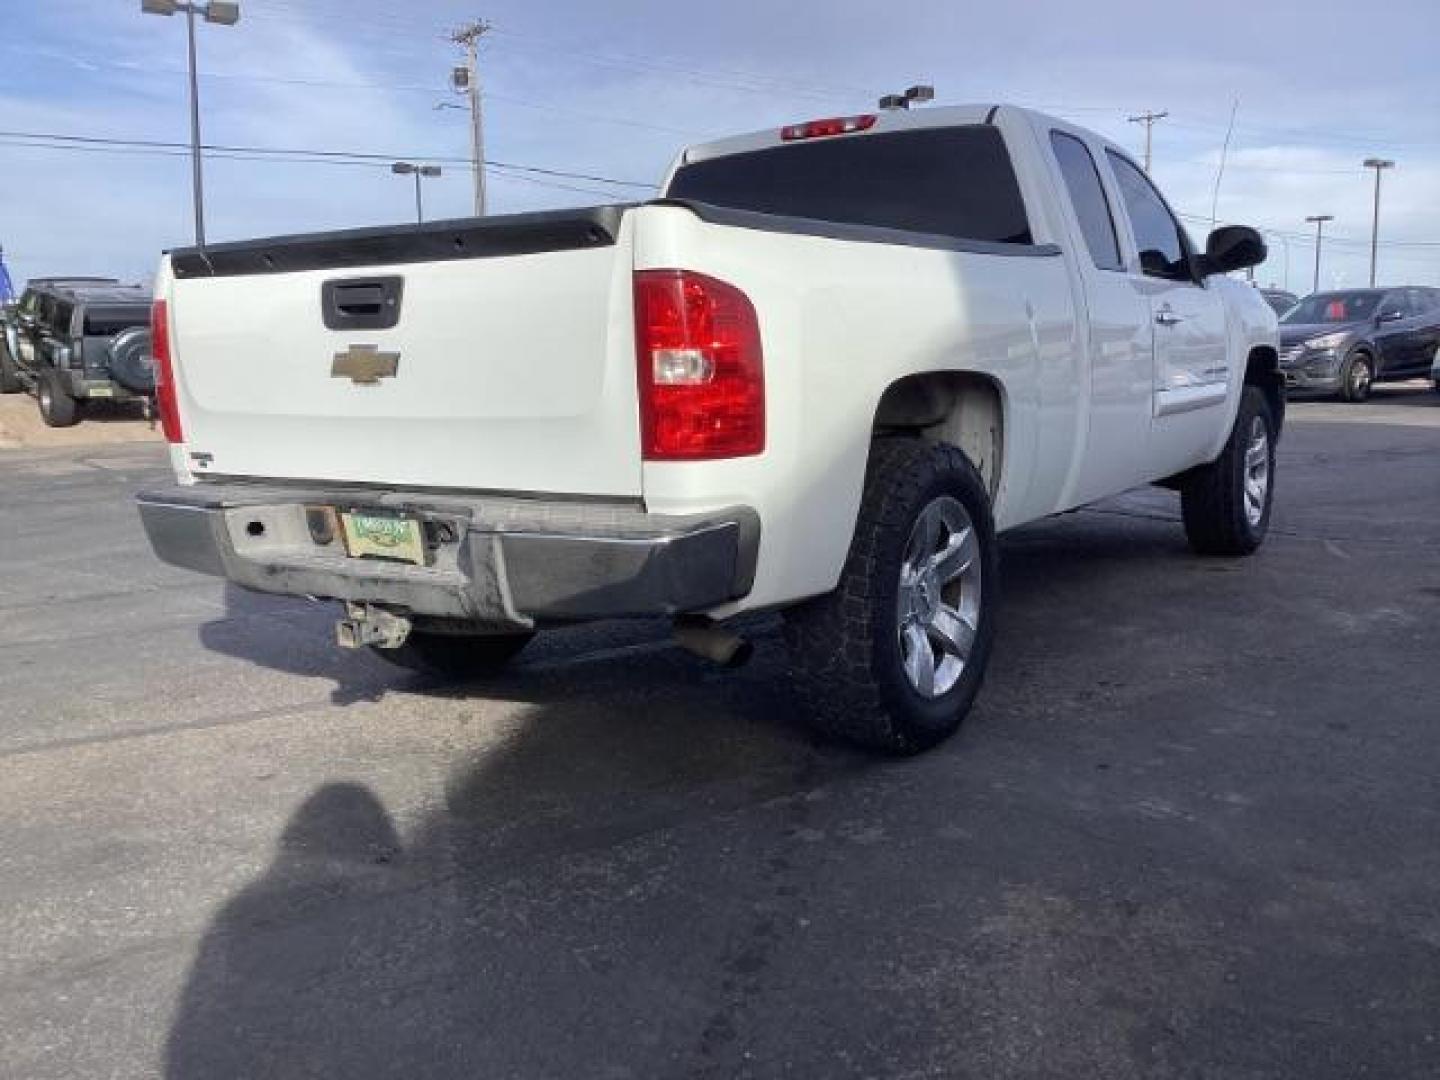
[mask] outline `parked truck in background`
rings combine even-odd
[[[692,147],[680,156],[659,199],[646,203],[223,244],[168,254],[157,278],[154,324],[160,411],[179,483],[138,497],[142,518],[160,558],[267,592],[342,600],[341,643],[375,647],[398,662],[466,672],[499,666],[545,626],[621,616],[673,616],[690,646],[723,658],[735,651],[725,620],[744,612],[780,609],[803,707],[820,730],[889,753],[915,753],[953,733],[975,700],[991,649],[1000,587],[996,533],[1149,482],[1178,490],[1189,541],[1205,555],[1249,554],[1267,533],[1284,402],[1274,314],[1254,288],[1224,275],[1264,260],[1265,246],[1253,229],[1219,228],[1198,252],[1162,196],[1125,150],[1077,126],[1027,109],[986,105],[824,119]]]

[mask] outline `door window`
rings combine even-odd
[[[72,304],[64,301],[56,301],[47,321],[48,327],[51,333],[58,337],[67,338],[71,336],[72,323],[74,308]]]
[[[1097,166],[1089,150],[1081,140],[1069,134],[1056,130],[1051,132],[1051,143],[1093,263],[1099,269],[1122,270],[1124,266],[1117,235],[1109,203],[1101,182]]]
[[[1107,151],[1136,240],[1143,272],[1150,276],[1189,282],[1193,280],[1181,227],[1157,191],[1140,169],[1113,151]]]
[[[1378,313],[1381,320],[1386,321],[1397,321],[1408,317],[1412,314],[1406,290],[1397,290],[1385,295],[1380,305]]]

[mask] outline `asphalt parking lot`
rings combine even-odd
[[[1368,405],[1297,404],[1282,449],[1273,535],[1259,556],[1231,564],[1190,556],[1169,494],[1145,491],[1012,533],[1005,541],[1003,630],[980,705],[959,738],[923,759],[882,763],[812,741],[793,725],[775,625],[757,624],[757,659],[740,673],[720,673],[670,646],[661,625],[613,625],[553,633],[492,684],[443,685],[331,647],[331,609],[241,593],[155,563],[128,502],[133,490],[166,476],[162,447],[142,445],[4,451],[0,466],[0,1075],[8,1077],[1136,1077],[1418,1077],[1440,1075],[1440,397],[1389,388]]]

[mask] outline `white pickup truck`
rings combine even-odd
[[[1158,191],[1124,150],[1070,123],[1014,106],[976,106],[824,119],[688,148],[655,202],[259,240],[169,253],[158,275],[153,329],[162,418],[179,484],[138,496],[145,528],[160,558],[261,591],[343,601],[340,644],[376,647],[400,663],[471,673],[501,665],[543,627],[620,616],[673,616],[683,643],[725,661],[744,650],[723,621],[743,612],[780,609],[804,707],[820,730],[890,753],[915,753],[953,733],[976,697],[992,644],[999,588],[996,533],[1149,482],[1179,490],[1186,532],[1201,554],[1249,554],[1266,533],[1284,401],[1274,314],[1255,290],[1224,274],[1263,261],[1266,247],[1253,229],[1219,228],[1199,253]]]

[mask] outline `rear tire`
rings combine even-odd
[[[999,583],[997,547],[987,488],[976,470],[957,448],[906,437],[883,437],[873,443],[853,540],[836,590],[785,612],[784,632],[796,685],[812,726],[825,735],[891,755],[909,755],[928,749],[954,734],[969,711],[980,688],[992,644]]]
[[[16,393],[24,389],[24,385],[19,376],[18,368],[4,340],[0,338],[0,394],[11,394]]]
[[[403,645],[395,649],[373,649],[377,654],[393,664],[415,671],[452,678],[483,676],[497,673],[525,648],[535,635],[531,632],[497,635],[450,634],[413,630]]]
[[[1359,403],[1369,399],[1375,376],[1374,362],[1367,353],[1359,352],[1352,355],[1346,362],[1342,370],[1340,397],[1346,402]]]
[[[60,372],[53,368],[47,368],[41,373],[37,387],[37,400],[42,418],[47,425],[53,428],[62,428],[75,425],[80,419],[79,404],[66,387]]]
[[[1189,543],[1197,554],[1230,557],[1249,555],[1259,547],[1267,532],[1273,503],[1275,444],[1275,423],[1262,390],[1246,384],[1233,430],[1216,462],[1192,471],[1181,488],[1182,519]]]

